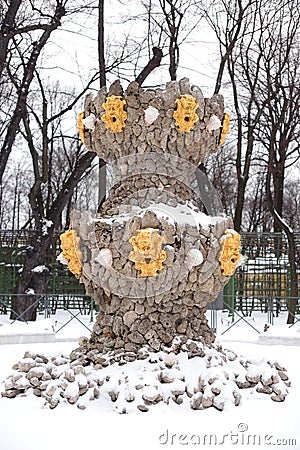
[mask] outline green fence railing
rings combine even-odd
[[[289,302],[291,298],[290,289],[290,269],[288,255],[288,244],[284,235],[280,233],[241,233],[242,253],[246,259],[245,263],[238,268],[223,292],[225,304],[230,305],[230,310],[234,309],[248,316],[253,311],[267,312],[272,307],[277,315],[282,310],[287,310]],[[300,287],[300,233],[296,233],[296,243],[297,251],[296,262],[298,269],[299,289]],[[297,298],[298,302],[297,313],[299,313],[300,289]]]
[[[283,233],[241,233],[242,253],[246,258],[245,264],[238,268],[235,274],[223,291],[224,303],[232,314],[235,309],[245,315],[249,315],[253,311],[260,311],[265,312],[272,306],[277,314],[281,310],[286,310],[290,299],[290,271],[288,259],[288,243]],[[0,231],[0,295],[15,294],[20,269],[23,264],[30,238],[33,232],[29,230],[11,231]],[[84,286],[71,274],[67,268],[56,260],[60,252],[59,241],[59,233],[53,239],[47,262],[51,274],[47,292],[42,295],[48,294],[56,298],[58,307],[62,303],[59,299],[67,298],[70,302],[72,297],[83,305],[86,300]],[[300,286],[300,233],[295,234],[297,251],[296,262],[298,268],[299,288]],[[299,313],[299,298],[297,313]]]

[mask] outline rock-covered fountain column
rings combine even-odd
[[[73,211],[72,229],[62,236],[63,254],[73,272],[85,284],[87,293],[93,297],[99,305],[99,312],[91,338],[83,350],[94,363],[104,352],[136,352],[145,345],[152,351],[158,351],[171,344],[176,335],[210,344],[215,338],[205,319],[206,305],[215,299],[234,271],[239,258],[239,235],[232,230],[232,220],[222,214],[222,206],[206,177],[197,167],[209,153],[215,152],[224,139],[229,126],[229,119],[223,108],[223,96],[217,95],[205,100],[200,89],[190,85],[186,78],[178,82],[169,82],[165,89],[145,90],[133,81],[124,92],[119,82],[115,82],[108,91],[103,87],[94,99],[90,95],[86,98],[84,112],[79,115],[79,127],[82,139],[89,150],[94,151],[107,162],[112,183],[108,195],[94,218],[87,212]]]
[[[124,93],[118,81],[108,91],[101,89],[95,99],[87,97],[84,110],[79,119],[81,137],[87,146],[107,162],[110,189],[95,216],[88,212],[73,211],[72,228],[61,236],[63,256],[70,269],[85,285],[86,291],[99,305],[99,313],[90,339],[81,337],[80,347],[67,356],[46,356],[27,351],[23,359],[14,365],[12,372],[5,382],[1,396],[11,398],[32,394],[43,398],[46,407],[54,408],[60,403],[70,403],[84,410],[91,400],[97,400],[102,408],[122,413],[137,411],[146,412],[155,405],[161,404],[197,410],[213,407],[222,411],[226,405],[239,405],[243,389],[250,389],[251,397],[265,395],[277,402],[285,400],[290,384],[286,370],[277,360],[259,360],[238,355],[216,343],[205,318],[206,304],[215,299],[234,271],[239,260],[240,237],[232,228],[231,219],[224,216],[220,202],[207,178],[197,167],[207,154],[217,150],[228,128],[228,116],[223,113],[223,100],[221,96],[204,99],[201,91],[184,80],[167,84],[165,90],[144,90],[132,82]]]

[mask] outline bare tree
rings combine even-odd
[[[56,0],[54,8],[49,5],[49,14],[44,14],[40,10],[36,23],[32,24],[32,18],[36,16],[37,8],[34,7],[34,2],[27,3],[17,0],[10,3],[6,11],[1,28],[0,35],[0,77],[5,69],[9,74],[11,78],[18,80],[18,88],[15,93],[16,98],[14,108],[12,113],[1,144],[0,155],[0,183],[1,183],[4,171],[15,140],[18,132],[20,123],[24,114],[26,106],[26,101],[34,75],[38,59],[42,51],[49,39],[53,31],[61,25],[61,21],[66,12],[65,8],[67,1]],[[12,62],[17,54],[22,60],[22,66],[16,65]],[[27,42],[26,48],[21,45],[26,34]],[[28,8],[29,13],[24,20],[24,8]],[[37,30],[40,32],[38,36],[36,34]],[[23,71],[18,70],[21,66]]]
[[[254,39],[247,60],[243,65],[249,86],[256,86],[252,93],[253,102],[259,112],[259,121],[255,128],[251,130],[256,141],[265,149],[267,165],[266,178],[266,199],[269,210],[274,220],[274,231],[284,231],[287,236],[289,247],[290,283],[290,297],[288,323],[293,323],[298,297],[298,284],[296,262],[296,251],[294,231],[287,223],[283,215],[284,185],[287,167],[292,164],[299,158],[300,146],[300,114],[299,110],[300,98],[299,39],[300,14],[294,0],[287,1],[275,12],[268,9],[259,11],[258,21],[261,31],[258,39]],[[253,63],[259,54],[259,68]]]
[[[235,147],[230,144],[225,144],[224,147],[220,148],[217,153],[209,155],[206,160],[205,165],[207,174],[214,187],[215,187],[219,195],[226,214],[230,217],[232,217],[234,213],[236,187],[235,156]]]
[[[231,3],[226,0],[220,0],[217,2],[211,2],[207,0],[203,0],[196,4],[199,9],[214,32],[219,45],[219,51],[220,61],[218,69],[214,91],[214,94],[218,94],[224,82],[224,73],[229,60],[236,46],[241,39],[249,33],[248,27],[253,18],[253,11],[257,6],[256,0],[233,0]]]
[[[65,209],[70,210],[72,202],[72,196],[80,181],[86,176],[88,171],[93,169],[93,162],[96,158],[96,154],[85,150],[78,136],[66,136],[62,126],[62,121],[65,114],[70,111],[92,83],[100,77],[97,72],[82,91],[76,95],[67,93],[65,88],[61,89],[57,82],[52,88],[45,85],[38,71],[34,72],[38,84],[33,95],[27,95],[26,102],[22,118],[22,128],[19,127],[19,131],[27,143],[31,157],[34,177],[33,185],[30,190],[29,197],[35,233],[27,251],[25,260],[18,284],[18,297],[13,305],[12,318],[18,318],[22,320],[35,320],[36,316],[37,302],[35,295],[46,291],[49,278],[49,270],[47,266],[47,258],[53,237],[54,231],[59,229],[62,222],[62,216]],[[99,43],[99,53],[102,62],[106,61],[103,56],[104,49],[101,36]],[[99,66],[102,77],[101,85],[105,80],[108,67]],[[103,15],[103,2],[99,12]],[[13,83],[17,86],[17,80],[12,78]],[[59,170],[59,178],[55,175]],[[98,22],[103,23],[103,19]],[[64,94],[59,92],[64,90]]]

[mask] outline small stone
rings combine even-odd
[[[135,396],[134,393],[128,390],[129,391],[126,391],[125,395],[125,399],[127,402],[131,402],[135,400]]]
[[[249,383],[254,384],[256,384],[260,382],[260,376],[258,375],[256,376],[252,376],[246,375],[246,379]]]
[[[168,370],[165,370],[161,371],[158,377],[161,383],[170,383],[174,382],[175,378],[174,373],[172,371]]]
[[[279,395],[272,395],[271,398],[273,401],[278,402],[283,402],[285,399],[286,395],[281,394]]]
[[[215,398],[214,396],[213,402],[213,406],[220,411],[223,411],[224,407],[225,406],[224,401],[220,400],[217,395]]]
[[[42,391],[40,389],[36,388],[34,389],[33,390],[33,394],[38,397],[42,397],[41,396]]]
[[[236,391],[234,391],[233,394],[234,398],[234,402],[235,406],[239,406],[241,399],[242,398],[240,393]]]
[[[203,394],[200,392],[196,392],[192,397],[190,403],[191,408],[195,410],[203,409],[202,408],[202,402]]]
[[[109,391],[108,393],[110,397],[112,402],[115,402],[118,398],[119,393],[114,391]]]
[[[75,381],[70,383],[69,384],[63,394],[64,398],[66,398],[70,404],[75,404],[79,397],[79,387],[77,382]]]
[[[73,370],[71,369],[69,369],[65,371],[64,376],[69,382],[74,382],[75,380],[75,375]]]
[[[52,358],[53,363],[57,366],[63,365],[68,363],[70,360],[62,356],[58,357]]]
[[[142,334],[137,331],[134,331],[128,335],[128,338],[133,342],[137,344],[141,344],[146,342],[144,336],[143,338]]]
[[[15,386],[18,390],[25,390],[31,387],[30,381],[29,381],[25,376],[20,378],[16,381]]]
[[[273,378],[273,376],[269,378],[265,378],[261,377],[261,382],[264,386],[268,386],[274,383]]]
[[[164,364],[165,362],[166,367],[171,368],[172,368],[177,361],[174,353],[170,353],[166,355],[164,359]]]
[[[271,385],[271,389],[272,388],[274,393],[278,395],[286,395],[288,392],[287,388],[286,390],[286,386],[283,382],[279,382],[281,383],[278,383]]]
[[[37,356],[37,354],[31,351],[26,351],[24,354],[23,358],[26,359],[31,358],[29,359],[33,359],[35,360]]]
[[[41,382],[37,377],[34,377],[30,378],[30,384],[35,387],[36,387],[40,386]]]
[[[10,398],[15,398],[20,392],[19,390],[15,389],[11,389],[3,392],[1,392],[1,396],[3,397]]]
[[[158,398],[160,395],[156,388],[153,386],[146,386],[143,390],[142,398],[146,401],[150,403],[154,403]]]
[[[247,381],[239,381],[235,380],[235,382],[238,387],[238,388],[243,389],[249,388],[251,385],[251,383]]]
[[[46,372],[46,368],[42,367],[35,367],[31,369],[30,369],[26,376],[30,381],[31,379],[32,378],[36,378],[41,379]]]
[[[135,311],[128,311],[124,314],[123,319],[124,324],[130,328],[136,319],[137,319],[138,315]]]
[[[136,407],[141,411],[144,412],[148,412],[149,410],[149,408],[144,404],[140,404]]]
[[[256,391],[259,393],[272,394],[273,390],[269,385],[264,385],[261,383],[259,383],[256,388]]]
[[[47,381],[52,379],[50,374],[47,372],[45,372],[42,376],[41,380],[43,381]]]
[[[284,371],[279,370],[278,373],[278,374],[280,377],[282,381],[287,381],[289,378]]]
[[[172,396],[172,399],[176,404],[181,405],[183,403],[183,399],[182,395],[177,396],[176,394],[173,398]]]
[[[212,406],[213,404],[214,396],[206,396],[204,397],[203,395],[202,402],[203,408],[207,408]]]
[[[36,366],[36,362],[31,358],[25,358],[19,362],[18,365],[18,369],[22,372],[29,372],[29,370]]]
[[[279,371],[281,371],[285,372],[286,370],[280,363],[276,362],[274,364],[276,369]]]

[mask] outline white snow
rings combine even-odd
[[[51,228],[53,225],[53,221],[49,220],[45,218],[45,219],[42,220],[42,235],[44,236],[48,234],[48,228]]]
[[[34,289],[30,288],[28,288],[25,292],[25,294],[30,295],[35,295],[35,293]]]
[[[63,253],[61,252],[57,257],[56,259],[62,264],[64,265],[68,265],[68,264],[67,260],[63,257]]]
[[[121,214],[107,218],[95,218],[94,221],[98,222],[115,223],[113,222],[121,223],[130,219],[134,213],[142,217],[146,211],[153,211],[160,220],[165,219],[174,225],[176,223],[180,225],[185,225],[187,224],[195,226],[199,229],[201,227],[208,230],[210,225],[215,225],[216,223],[224,221],[224,217],[218,216],[215,217],[209,216],[197,210],[192,203],[187,201],[184,205],[179,204],[174,207],[163,203],[153,204],[144,209],[137,206],[132,206],[132,212]],[[233,232],[237,233],[233,230],[229,230]]]
[[[217,448],[229,450],[235,448],[260,449],[275,448],[296,449],[300,448],[299,406],[300,390],[299,363],[299,347],[279,345],[258,345],[258,334],[242,321],[222,336],[227,327],[228,323],[219,319],[227,317],[225,313],[219,312],[218,339],[224,348],[229,348],[232,352],[245,355],[258,363],[264,360],[279,361],[286,369],[292,384],[287,397],[283,403],[275,403],[265,394],[260,394],[251,389],[242,390],[242,400],[239,406],[230,405],[221,413],[214,408],[198,411],[191,410],[188,405],[178,405],[171,401],[168,406],[162,402],[145,413],[132,411],[128,414],[107,411],[105,405],[97,400],[89,401],[92,392],[87,392],[80,402],[86,405],[86,409],[81,410],[72,405],[62,403],[54,410],[42,408],[41,399],[32,395],[12,399],[0,398],[0,450],[60,450],[66,448],[76,450],[100,448],[106,449],[115,448],[135,450],[145,450],[195,448]],[[57,355],[63,363],[70,351],[76,347],[78,343],[65,341],[52,344],[0,345],[0,381],[4,380],[12,371],[11,366],[23,358],[24,352],[28,350],[47,355]],[[287,332],[286,313],[281,313],[279,318],[275,318],[276,328],[271,327],[266,333],[279,331],[299,335],[300,324],[296,324]],[[186,359],[180,360],[184,367],[184,374],[187,381],[192,379],[197,371],[202,358]],[[72,326],[64,328],[66,339],[82,334],[82,326],[74,320]],[[267,316],[256,312],[251,318],[247,318],[262,332]],[[151,385],[154,376],[153,372],[144,373],[141,360],[141,372],[137,372],[133,363],[131,370],[137,379],[143,373],[143,381]],[[114,365],[105,369],[110,375],[110,387],[116,389],[116,371],[118,366]],[[86,380],[77,375],[75,384],[69,388],[73,395],[76,390],[76,382],[79,387]],[[171,366],[177,362],[178,355],[171,354],[168,362]],[[145,395],[155,394],[155,390],[145,385],[144,389]],[[123,397],[130,395],[130,389],[126,387],[125,373]],[[182,387],[179,379],[173,382],[178,390]],[[62,321],[62,315],[58,314],[52,322]],[[221,395],[230,397],[231,391],[224,390]],[[66,366],[62,364],[56,368],[63,371]],[[38,321],[30,325],[35,329],[38,325]],[[29,423],[34,424],[34,429],[29,428]],[[0,316],[0,321],[5,321],[4,316]],[[165,391],[171,387],[166,383]],[[99,370],[99,380],[103,377]]]
[[[30,270],[32,271],[30,272],[41,273],[45,271],[48,271],[49,269],[44,265],[40,265],[38,266],[37,266]]]

